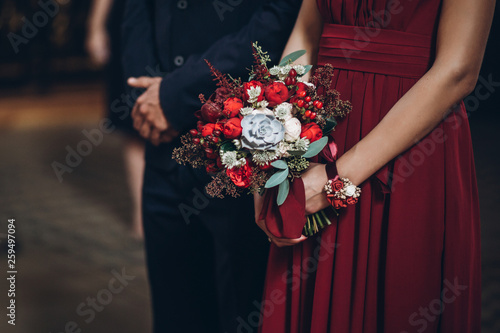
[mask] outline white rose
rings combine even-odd
[[[284,125],[285,131],[285,140],[291,142],[296,140],[300,137],[301,131],[301,125],[300,121],[296,118],[292,118],[288,120],[287,120]]]

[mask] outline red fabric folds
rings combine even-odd
[[[284,203],[280,206],[277,205],[276,200],[278,191],[278,187],[275,187],[268,190],[265,195],[263,208],[260,217],[261,220],[265,220],[268,231],[278,238],[298,238],[301,236],[303,228],[306,222],[305,209],[305,194],[304,185],[302,179],[298,178],[290,183],[290,191]]]

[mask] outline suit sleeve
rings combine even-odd
[[[162,108],[167,118],[174,128],[183,132],[194,126],[195,121],[194,112],[202,107],[198,97],[201,92],[207,96],[215,90],[215,84],[204,59],[208,60],[219,70],[223,73],[228,73],[235,77],[245,79],[248,74],[247,70],[253,63],[252,50],[252,42],[258,41],[263,50],[268,51],[272,60],[278,62],[295,22],[302,0],[276,0],[265,4],[253,15],[248,24],[236,32],[229,34],[215,42],[206,52],[189,57],[183,66],[163,78],[160,89],[160,100]]]
[[[154,68],[158,63],[154,44],[152,8],[150,1],[144,0],[126,0],[122,24],[122,63],[124,70],[125,79],[132,76],[144,76],[148,75],[148,69]]]

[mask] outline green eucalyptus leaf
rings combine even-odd
[[[333,118],[329,118],[326,120],[326,124],[323,129],[323,134],[326,136],[334,129],[337,124],[337,121],[332,117]]]
[[[296,61],[299,58],[305,54],[306,54],[306,51],[304,50],[299,50],[294,52],[284,57],[279,64],[279,66],[283,66],[287,65],[289,61],[292,62]]]
[[[305,154],[306,152],[307,151],[299,150],[292,150],[294,151],[288,150],[290,151],[286,151],[291,155],[296,156],[301,156]]]
[[[277,160],[273,162],[272,161],[271,165],[276,168],[284,170],[288,169],[288,166],[286,162],[282,160]]]
[[[276,186],[280,184],[285,180],[286,180],[289,172],[287,171],[289,170],[282,170],[273,174],[268,180],[265,185],[265,188],[271,188]]]
[[[301,155],[305,158],[310,158],[315,156],[320,153],[323,148],[325,147],[328,142],[328,136],[325,136],[320,139],[310,144],[307,152],[303,155]]]
[[[279,206],[283,204],[285,201],[289,193],[289,187],[290,187],[288,178],[279,185],[279,188],[277,198],[277,203]]]
[[[224,141],[220,146],[220,152],[221,154],[228,151],[233,151],[238,150],[232,141]]]

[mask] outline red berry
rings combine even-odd
[[[306,96],[306,92],[305,91],[301,91],[296,95],[299,97],[304,98]]]
[[[316,106],[319,101],[317,100],[316,99],[313,103],[314,106],[316,107]]]
[[[199,134],[198,130],[194,129],[192,129],[188,132],[194,137],[197,136]]]
[[[203,147],[209,147],[209,141],[205,140],[202,142]]]
[[[289,72],[289,76],[293,78],[297,76],[297,74],[296,70],[292,68]]]
[[[308,118],[311,116],[311,112],[312,111],[309,110],[305,111],[305,112],[304,116]]]
[[[212,154],[213,153],[213,149],[211,148],[205,148],[205,152],[208,154]]]
[[[217,136],[217,137],[221,135],[221,131],[219,130],[214,130],[212,134],[215,136]]]
[[[294,77],[292,77],[291,80],[292,81],[291,85],[295,85],[297,83],[297,79]]]
[[[310,96],[306,96],[305,99],[305,100],[307,103],[311,102],[311,97]]]
[[[284,81],[285,85],[289,86],[292,85],[292,78],[288,76],[289,77],[286,77]]]
[[[213,137],[212,140],[212,142],[217,143],[219,142],[219,138],[217,137]]]
[[[302,107],[304,106],[304,100],[298,100],[297,102],[297,106],[301,108]]]
[[[316,112],[312,112],[310,115],[310,119],[313,120],[316,118],[317,114]]]
[[[192,140],[194,144],[199,144],[200,142],[200,138],[193,138],[193,140]]]
[[[318,109],[322,109],[323,107],[323,103],[319,101],[318,101],[316,105],[316,106]]]

